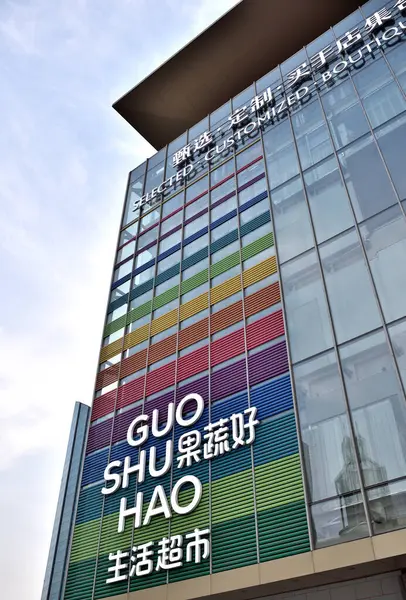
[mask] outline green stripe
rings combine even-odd
[[[259,466],[255,468],[257,510],[262,511],[296,501],[303,498],[303,489],[299,456],[296,454]],[[249,498],[243,499],[238,507],[238,515],[234,501],[221,502],[222,495],[227,494],[231,498],[240,492],[242,486],[248,485],[253,472],[249,469],[223,478],[211,483],[212,494],[216,501],[212,503],[212,523],[220,523],[239,516],[245,516],[253,512],[253,506]],[[76,525],[72,549],[71,560],[75,562],[95,556],[97,552],[98,536],[100,519]],[[100,552],[111,551],[112,544],[119,548],[124,545],[128,535],[126,532],[119,534],[117,530],[118,520],[118,512],[103,517],[103,529]],[[181,517],[175,515],[172,519],[171,530],[178,533],[185,528],[188,522],[193,526],[204,526],[205,507],[208,502],[209,490],[209,482],[203,485],[203,496],[198,508],[192,514]],[[164,536],[167,520],[156,516],[148,526],[140,528],[136,534],[138,544]],[[188,490],[181,494],[181,504],[186,503],[187,495],[192,493]],[[145,504],[144,515],[147,508]],[[132,521],[128,518],[127,523]]]

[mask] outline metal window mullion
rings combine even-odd
[[[208,172],[208,252],[208,318],[208,398],[208,423],[211,423],[211,375],[212,371],[211,362],[211,255],[210,251],[211,245],[211,237],[212,231],[210,227],[211,223],[211,172],[209,167]],[[209,467],[209,519],[210,541],[209,572],[210,576],[213,574],[212,538],[212,529],[213,525],[212,518],[212,487],[213,483],[212,478],[212,461],[208,459]]]
[[[310,511],[310,499],[308,488],[302,442],[301,434],[299,424],[299,417],[296,394],[295,383],[293,373],[293,367],[290,348],[290,341],[288,329],[288,322],[286,316],[286,309],[283,290],[279,256],[278,252],[277,239],[273,209],[271,198],[271,189],[268,171],[264,140],[264,134],[261,127],[260,136],[264,163],[265,175],[268,191],[268,196],[274,239],[275,255],[278,272],[278,277],[282,310],[285,328],[285,334],[289,371],[291,382],[292,394],[295,419],[295,423],[302,477],[304,494],[305,508],[308,531],[311,552],[314,548],[312,525]],[[281,71],[280,76],[282,77]]]
[[[237,162],[236,153],[234,153],[235,183],[237,206],[237,229],[239,250],[240,268],[240,274],[241,296],[243,319],[244,343],[245,364],[248,407],[251,407],[251,401],[249,375],[248,346],[247,341],[247,325],[244,298],[245,299],[243,272],[242,239],[240,233],[240,223],[239,200],[238,185]],[[252,477],[253,499],[254,517],[256,540],[257,562],[259,565],[260,561],[259,534],[257,505],[256,492],[255,465],[254,458],[253,447],[252,443],[250,447],[251,465]],[[253,143],[261,144],[257,139]]]

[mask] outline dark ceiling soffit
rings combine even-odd
[[[211,112],[298,51],[357,8],[359,2],[352,0],[289,0],[243,0],[149,76],[113,104],[114,109],[149,142],[157,149],[166,145]]]

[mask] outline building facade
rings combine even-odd
[[[316,38],[184,132],[130,173],[106,316],[68,570],[63,600],[194,598],[223,594],[225,599],[254,598],[282,593],[323,593],[319,586],[329,584],[329,596],[344,579],[354,597],[403,596],[402,572],[406,550],[406,268],[406,2],[369,1]],[[375,576],[349,585],[351,579]]]
[[[45,574],[41,600],[59,600],[63,595],[63,588],[65,576],[69,561],[69,548],[75,524],[74,519],[76,502],[80,487],[81,468],[84,456],[86,439],[90,415],[90,407],[76,401],[73,415],[60,489],[46,570]]]

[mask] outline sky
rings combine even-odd
[[[233,0],[34,0],[0,0],[0,111],[1,115],[0,154],[0,342],[0,584],[3,597],[9,600],[36,600],[40,598],[69,430],[75,401],[91,403],[112,264],[128,172],[155,152],[111,107],[112,103],[238,2]]]

